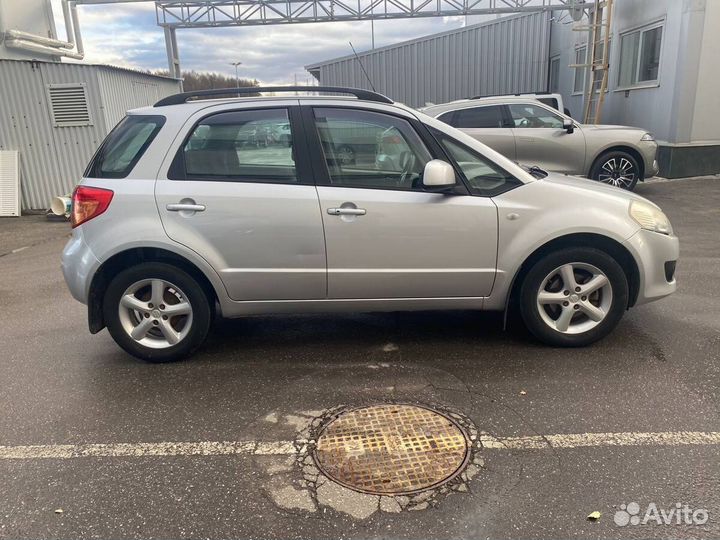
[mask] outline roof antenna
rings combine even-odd
[[[358,62],[373,92],[376,92],[375,88],[366,70],[358,56],[358,55],[351,41],[349,44],[352,49],[356,59]]]

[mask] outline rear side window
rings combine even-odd
[[[291,125],[287,109],[267,109],[258,110],[234,111],[212,115],[199,122],[187,140],[182,150],[185,178],[194,180],[298,183]]]
[[[128,175],[150,145],[165,121],[165,117],[156,115],[131,115],[125,117],[108,135],[96,154],[85,172],[85,177],[104,178],[124,178]]]
[[[457,110],[452,125],[460,129],[467,128],[499,128],[503,127],[503,121],[501,107],[497,106],[488,106],[484,107],[480,107]]]
[[[559,110],[559,106],[558,102],[556,98],[537,98],[540,102],[546,105],[553,107],[554,109]]]

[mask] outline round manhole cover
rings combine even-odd
[[[427,489],[449,481],[462,471],[469,455],[467,438],[461,427],[450,418],[439,412],[422,407],[407,405],[380,405],[350,410],[342,413],[326,425],[318,438],[314,455],[316,463],[326,476],[349,488],[366,493],[393,495],[408,494]]]

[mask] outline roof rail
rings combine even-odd
[[[394,103],[390,98],[378,93],[362,89],[344,87],[324,86],[273,86],[271,87],[240,87],[217,89],[201,90],[197,91],[180,93],[168,96],[155,103],[154,107],[182,104],[193,98],[212,96],[233,94],[239,96],[250,94],[256,94],[262,92],[296,92],[300,91],[317,92],[327,92],[349,94],[356,96],[358,99],[390,104]]]
[[[518,97],[524,95],[532,94],[537,95],[548,95],[552,92],[540,91],[530,91],[532,92],[511,93],[497,94],[477,95],[466,99],[471,99],[471,100],[488,98],[497,97],[506,97],[511,96]]]

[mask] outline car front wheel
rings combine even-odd
[[[111,335],[118,345],[133,356],[149,362],[168,362],[178,360],[191,354],[200,346],[205,339],[209,329],[211,318],[210,304],[201,286],[190,275],[176,267],[162,263],[143,263],[120,272],[110,283],[104,296],[103,311],[105,321]]]
[[[542,341],[550,345],[571,347],[586,346],[606,336],[619,322],[628,304],[628,284],[624,271],[615,259],[603,251],[590,248],[567,248],[546,255],[532,266],[521,285],[520,304],[522,318],[532,334]]]
[[[592,179],[630,191],[633,191],[640,177],[640,168],[636,159],[631,155],[625,152],[619,151],[612,151],[600,157],[593,166],[589,176]]]

